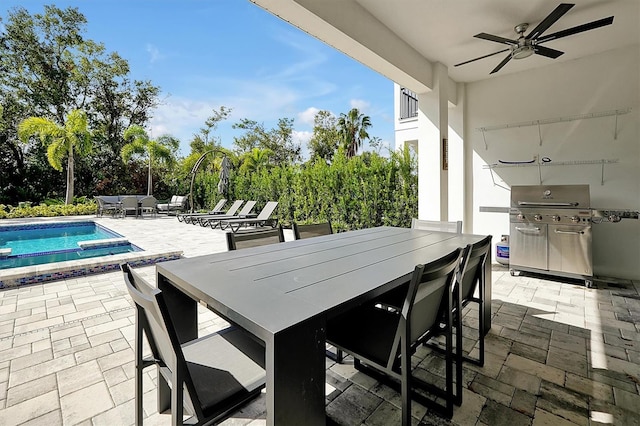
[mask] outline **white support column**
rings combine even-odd
[[[448,220],[448,171],[444,169],[443,165],[444,156],[449,154],[444,149],[444,141],[448,141],[448,75],[447,68],[442,64],[438,63],[433,66],[434,85],[434,91],[418,95],[418,116],[419,138],[418,161],[418,215],[420,219],[439,220]]]

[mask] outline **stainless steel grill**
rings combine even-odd
[[[581,279],[585,281],[586,286],[591,287],[593,276],[592,247],[592,212],[590,208],[589,185],[537,185],[533,186],[511,186],[510,226],[510,271],[513,276],[518,271],[527,271]]]

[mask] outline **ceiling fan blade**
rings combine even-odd
[[[564,54],[564,52],[557,50],[548,48],[543,46],[535,45],[534,48],[535,53],[540,55],[554,59]]]
[[[517,41],[494,35],[485,33],[479,33],[473,37],[478,38],[503,44],[512,45],[518,45]]]
[[[504,49],[497,52],[492,53],[482,56],[469,60],[453,65],[456,67],[463,65],[482,59],[501,53],[511,50],[509,49]]]
[[[612,24],[615,17],[611,16],[609,17],[594,21],[564,30],[551,34],[539,38],[537,42],[541,43],[560,38],[576,34],[582,32],[594,29],[608,25]]]
[[[528,40],[536,39],[575,5],[576,4],[563,3],[558,6],[524,38]]]
[[[510,61],[511,57],[510,53],[503,61],[490,72],[490,74],[496,73],[498,71],[503,67]]]

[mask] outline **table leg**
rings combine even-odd
[[[325,399],[325,318],[315,318],[310,320],[275,335],[271,340],[266,342],[266,364],[267,382],[266,386],[267,404],[267,425],[326,425]]]

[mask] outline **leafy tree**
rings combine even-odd
[[[249,152],[256,148],[267,149],[271,151],[270,162],[275,165],[284,165],[299,162],[301,159],[301,147],[293,141],[293,119],[285,118],[280,118],[276,128],[270,130],[266,130],[263,124],[258,123],[254,120],[244,119],[232,126],[235,129],[240,129],[245,131],[242,136],[234,138],[234,144],[237,150],[240,154]]]
[[[58,171],[62,171],[65,158],[67,165],[66,195],[65,204],[72,204],[74,195],[74,154],[81,156],[88,155],[92,148],[91,137],[86,114],[80,110],[74,110],[68,116],[65,123],[60,125],[44,117],[31,117],[26,119],[19,124],[18,133],[20,140],[24,143],[29,143],[30,138],[37,137],[47,149],[47,158],[50,165]]]
[[[314,118],[314,124],[313,135],[308,143],[308,147],[311,155],[309,160],[313,161],[319,158],[327,162],[331,161],[338,147],[340,136],[337,126],[337,119],[330,111],[322,110],[317,112]]]
[[[13,8],[3,20],[0,35],[0,102],[5,110],[0,122],[0,180],[2,184],[0,198],[37,200],[56,194],[57,189],[64,186],[64,178],[47,166],[46,153],[41,145],[31,147],[26,153],[22,151],[17,132],[17,125],[27,117],[45,117],[57,123],[64,123],[65,117],[72,111],[78,109],[86,112],[90,126],[94,131],[94,149],[91,155],[78,159],[75,172],[76,178],[75,189],[86,192],[116,184],[119,191],[128,183],[128,175],[118,157],[123,143],[123,130],[134,124],[143,125],[148,121],[150,112],[157,104],[159,89],[147,81],[132,81],[128,78],[129,64],[116,53],[107,53],[103,45],[84,38],[87,19],[75,8],[60,9],[54,6],[44,6],[44,13],[31,14],[22,7]],[[39,185],[32,184],[37,178]]]
[[[371,125],[370,117],[360,113],[357,108],[352,108],[347,114],[341,113],[337,124],[342,141],[347,157],[352,157],[356,155],[364,140],[368,139],[369,137],[367,130]]]
[[[145,130],[141,126],[135,125],[128,128],[124,133],[124,138],[128,143],[124,145],[121,151],[122,160],[126,165],[133,156],[145,158],[148,165],[148,174],[147,195],[152,195],[153,190],[152,171],[152,166],[154,163],[163,162],[167,164],[172,164],[175,160],[175,153],[179,146],[179,141],[168,135],[161,136],[158,140],[151,140]]]

